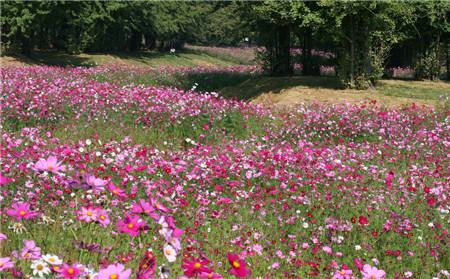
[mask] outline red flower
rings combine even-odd
[[[229,253],[228,252],[227,257],[229,262],[232,267],[229,271],[229,273],[235,276],[240,278],[244,278],[250,275],[251,275],[251,271],[248,269],[246,269],[246,265],[245,261],[239,258],[238,255]]]
[[[367,225],[369,222],[367,218],[363,216],[359,216],[359,223],[362,225]]]

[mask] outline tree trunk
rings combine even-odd
[[[349,81],[350,87],[354,87],[355,85],[355,32],[353,22],[353,15],[351,18],[351,40],[350,42],[351,46],[350,56],[351,54],[350,60],[350,64]]]
[[[283,76],[292,74],[292,70],[290,58],[290,26],[278,26],[276,32],[276,37],[275,52],[274,63],[271,74],[275,76]]]
[[[447,76],[447,80],[450,80],[450,38],[447,39],[446,48],[446,66]]]

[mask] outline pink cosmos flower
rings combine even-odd
[[[39,159],[37,163],[34,165],[32,169],[37,172],[40,172],[47,171],[58,175],[59,171],[65,171],[65,166],[62,166],[60,161],[59,163],[54,155],[47,158],[49,159]]]
[[[100,270],[96,278],[99,279],[127,279],[130,277],[131,273],[131,269],[126,269],[125,271],[125,267],[121,264],[113,264],[115,265],[110,265],[106,268],[104,269],[100,269]]]
[[[380,270],[375,267],[373,267],[368,264],[367,264],[365,265],[364,265],[363,269],[361,272],[363,277],[361,278],[364,279],[384,279],[385,277],[385,272],[384,270]]]
[[[106,211],[106,210],[99,208],[97,209],[96,209],[95,213],[97,217],[96,221],[100,223],[101,226],[106,227],[110,224],[110,220],[108,215]]]
[[[30,210],[30,204],[26,202],[18,202],[11,205],[11,209],[8,209],[6,213],[8,214],[6,215],[13,217],[17,220],[19,221],[23,219],[30,219],[36,216],[38,214],[35,212]]]
[[[206,260],[201,260],[196,258],[192,258],[191,260],[187,259],[183,259],[183,263],[182,267],[184,270],[184,275],[188,277],[188,278],[192,278],[200,274],[201,273],[208,273],[213,272],[206,266],[210,263]]]
[[[12,262],[10,257],[6,257],[4,258],[0,258],[0,271],[6,270],[7,269],[12,268],[14,267],[14,263]]]
[[[78,220],[87,222],[88,223],[93,221],[97,221],[97,211],[95,210],[91,207],[81,207],[81,210],[78,211],[77,218]]]
[[[235,276],[240,278],[244,278],[250,276],[251,274],[251,270],[246,269],[246,264],[244,260],[240,259],[238,255],[230,253],[228,253],[227,256],[229,262],[232,267],[229,271],[229,273]]]
[[[160,218],[159,217],[159,215],[155,213],[154,214],[155,209],[151,204],[143,199],[142,198],[139,202],[133,203],[131,211],[135,214],[145,213],[146,214],[154,219]]]
[[[337,270],[333,276],[332,279],[351,279],[352,277],[352,270],[347,269],[343,269],[341,270]]]
[[[165,206],[156,199],[157,198],[150,197],[150,202],[152,206],[156,209],[161,212],[167,213],[170,212],[170,209]]]
[[[31,260],[39,259],[41,256],[41,250],[40,248],[36,246],[35,242],[32,240],[24,240],[24,247],[21,252],[21,258],[26,259],[33,259]]]
[[[201,279],[223,279],[223,277],[219,274],[213,272],[215,271],[210,271],[212,272],[204,272],[200,273],[198,277]]]
[[[139,233],[140,228],[144,226],[145,222],[138,216],[131,216],[127,214],[126,214],[124,219],[123,220],[119,220],[117,226],[118,230],[123,233],[127,233],[131,236],[137,236]]]
[[[0,173],[0,186],[3,186],[11,182],[12,180],[12,179],[5,177]]]
[[[57,277],[63,278],[70,279],[76,279],[82,273],[80,269],[78,268],[78,264],[76,263],[71,264],[73,265],[69,265],[65,263],[64,262],[63,266],[57,271],[61,274]]]
[[[127,196],[126,191],[118,187],[116,187],[113,183],[109,183],[107,187],[110,192],[114,195],[122,198],[126,198]]]
[[[3,240],[7,240],[8,238],[6,237],[8,236],[2,233],[0,233],[0,244]]]
[[[105,187],[104,187],[107,183],[107,181],[99,178],[97,178],[93,175],[89,174],[85,174],[83,178],[87,185],[91,186],[92,189],[96,191],[104,191]]]

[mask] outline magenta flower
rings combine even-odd
[[[80,269],[78,268],[78,264],[76,263],[71,264],[73,265],[69,265],[65,263],[64,262],[63,266],[57,271],[61,274],[57,277],[69,279],[73,279],[78,278],[81,273],[82,273]]]
[[[125,271],[125,267],[121,264],[117,264],[113,265],[110,265],[106,268],[100,270],[97,276],[97,279],[127,279],[130,277],[131,273],[131,269],[126,269]]]
[[[364,265],[362,272],[361,270],[362,275],[362,279],[384,279],[385,277],[385,272],[384,270],[380,270],[375,267],[373,267],[368,264]]]
[[[138,216],[130,216],[126,214],[124,219],[123,220],[119,220],[117,226],[118,230],[123,233],[127,233],[131,236],[136,236],[139,234],[140,228],[144,226],[145,222]]]
[[[244,260],[240,259],[238,255],[230,253],[228,253],[227,256],[229,262],[231,266],[231,268],[229,271],[229,273],[237,277],[241,278],[245,278],[251,275],[251,270],[250,270],[246,268],[246,264]]]
[[[188,277],[188,278],[192,278],[200,274],[201,273],[208,273],[212,272],[210,268],[206,266],[210,263],[206,260],[202,260],[195,258],[190,259],[192,260],[184,259],[183,258],[183,263],[182,267],[184,271],[184,275]]]
[[[109,183],[107,187],[110,192],[114,195],[122,198],[126,198],[127,196],[125,192],[126,191],[118,187],[116,187],[113,183]]]
[[[158,214],[154,213],[155,209],[150,203],[142,199],[139,202],[133,203],[131,211],[133,212],[131,213],[138,214],[142,213],[146,214],[154,219],[156,219],[160,216]]]
[[[41,250],[40,248],[36,246],[35,242],[32,240],[24,240],[24,247],[21,252],[21,258],[26,259],[30,259],[34,260],[35,259],[39,259],[41,256]]]
[[[37,172],[40,172],[47,171],[58,175],[59,171],[65,171],[65,166],[62,166],[60,161],[59,163],[54,155],[47,158],[49,159],[39,159],[37,163],[34,165],[32,169]]]
[[[30,210],[30,204],[26,202],[18,202],[11,205],[11,209],[8,209],[6,213],[8,214],[6,215],[13,217],[17,220],[19,221],[23,219],[30,219],[36,216],[38,214],[35,212]]]
[[[14,263],[11,261],[10,257],[6,257],[4,258],[0,258],[0,271],[6,270],[7,269],[12,268],[14,267]]]

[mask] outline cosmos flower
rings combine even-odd
[[[38,215],[35,211],[31,211],[30,208],[30,204],[26,202],[18,202],[12,204],[10,209],[7,210],[7,215],[13,217],[17,220],[19,221],[23,219],[30,219]]]
[[[14,267],[14,263],[12,262],[10,257],[3,257],[5,258],[0,258],[0,271],[3,271]]]
[[[124,265],[117,263],[119,264],[114,264],[110,265],[104,269],[100,269],[98,274],[97,279],[127,279],[130,277],[131,273],[131,269],[125,269]]]
[[[127,214],[125,214],[125,218],[118,221],[117,226],[118,230],[123,233],[127,233],[131,236],[136,236],[139,234],[140,230],[145,224],[145,222],[138,216],[131,216]]]
[[[183,259],[183,263],[182,267],[184,271],[184,275],[188,277],[188,278],[192,278],[197,276],[202,273],[208,273],[212,272],[210,268],[206,267],[209,263],[208,261],[195,258],[190,258],[192,259]]]
[[[26,259],[31,259],[31,260],[35,259],[39,259],[41,256],[41,249],[38,247],[36,245],[34,241],[35,240],[24,240],[24,246],[21,252],[21,258]]]
[[[43,255],[42,258],[43,260],[51,265],[61,265],[63,262],[58,256],[49,254],[45,254],[47,255]]]
[[[50,268],[49,268],[47,263],[41,260],[35,260],[37,261],[33,261],[31,265],[32,272],[34,276],[44,277],[46,275],[50,273]]]
[[[164,251],[164,255],[169,262],[173,262],[176,261],[177,253],[173,246],[172,246],[169,244],[165,246],[163,250]]]
[[[56,157],[55,156],[51,156],[46,159],[39,159],[37,163],[34,165],[32,169],[37,172],[41,172],[45,171],[50,172],[55,174],[59,174],[60,171],[65,171],[65,166],[62,166],[60,162],[58,162]]]
[[[84,207],[84,206],[78,211],[77,218],[78,220],[87,222],[88,223],[93,221],[97,221],[98,216],[97,215],[97,211],[95,210],[91,207]]]
[[[363,279],[384,279],[385,277],[385,272],[384,270],[380,270],[375,267],[373,267],[368,264],[364,265],[362,272],[361,270],[362,278]]]
[[[231,269],[229,269],[229,273],[237,277],[241,278],[245,278],[251,275],[251,270],[250,270],[246,268],[246,264],[244,260],[240,259],[238,255],[230,253],[227,253],[227,257],[229,262],[231,266]]]
[[[346,269],[342,269],[340,270],[336,270],[335,274],[333,275],[332,279],[352,279],[352,270]]]
[[[95,210],[96,220],[99,224],[100,223],[101,226],[106,227],[110,224],[110,221],[108,213],[107,214],[106,210],[99,208],[98,208]]]
[[[69,264],[64,263],[61,268],[58,269],[59,276],[57,277],[68,279],[75,279],[79,277],[82,273],[80,269],[79,268],[77,263],[73,263],[72,265],[67,265]]]

